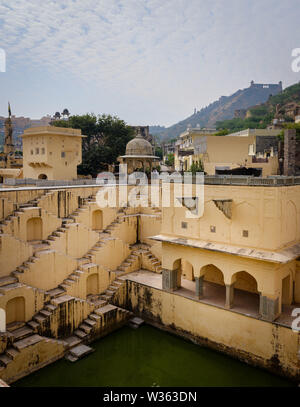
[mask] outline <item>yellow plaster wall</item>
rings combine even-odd
[[[161,261],[162,257],[162,244],[161,242],[157,242],[153,243],[153,240],[151,246],[150,252],[151,251],[155,257]]]
[[[187,209],[174,207],[171,203],[171,208],[163,208],[162,233],[216,242],[269,250],[277,250],[285,246],[295,244],[300,241],[300,186],[280,187],[266,187],[218,185],[204,185],[204,208],[203,215],[199,218],[189,220],[186,216]],[[232,199],[232,218],[228,219],[215,205],[213,200]],[[217,232],[211,233],[210,226],[215,226]],[[248,237],[243,237],[243,230],[248,230]],[[182,222],[187,222],[187,229],[182,228]],[[171,183],[171,196],[174,197],[173,185]]]
[[[47,126],[45,127],[38,127],[25,130],[23,136],[23,174],[24,178],[29,178],[38,179],[40,174],[45,174],[47,179],[58,180],[77,179],[77,167],[81,162],[81,130],[62,128]],[[40,151],[37,153],[37,148]]]
[[[58,286],[64,279],[76,269],[77,265],[76,259],[68,256],[63,255],[52,250],[47,251],[43,252],[37,252],[38,259],[33,263],[29,263],[29,269],[22,274],[19,275],[19,281],[31,286],[37,286],[41,289],[45,290],[49,290],[54,288]]]
[[[114,270],[129,256],[130,252],[129,246],[120,239],[110,239],[105,242],[105,244],[94,252],[92,256],[92,262],[102,266],[107,269]]]
[[[160,233],[161,227],[161,216],[149,215],[141,215],[139,218],[139,238],[140,242],[143,242],[149,244],[153,244],[153,241],[148,237],[154,236]]]
[[[83,224],[87,227],[91,229],[93,228],[93,212],[96,211],[101,210],[102,212],[103,228],[104,230],[111,222],[115,220],[115,219],[118,214],[118,209],[116,208],[109,208],[111,207],[103,208],[99,208],[99,207],[96,202],[88,205],[85,210],[80,212],[78,216],[76,217],[76,221],[81,224]]]
[[[99,239],[99,235],[95,232],[78,223],[70,223],[63,234],[62,232],[59,237],[50,243],[49,249],[55,250],[56,252],[60,253],[77,258],[82,257]]]
[[[84,271],[74,282],[66,287],[66,294],[82,299],[86,299],[88,294],[87,289],[87,281],[90,275],[96,275],[98,284],[97,287],[94,287],[97,293],[102,293],[106,290],[109,285],[111,281],[110,277],[110,273],[102,266],[96,264],[92,267],[86,268],[82,267],[81,270]]]
[[[42,208],[49,213],[61,218],[69,216],[78,206],[78,195],[71,190],[61,190],[57,191],[53,190],[39,199],[38,206]]]
[[[25,261],[33,254],[33,250],[31,245],[10,235],[1,234],[0,237],[0,277],[7,275],[11,272],[15,270],[17,266],[19,266]]]
[[[18,285],[17,287],[9,290],[5,292],[5,295],[1,296],[0,294],[0,308],[6,309],[8,301],[17,297],[23,297],[25,301],[25,321],[29,321],[36,312],[43,308],[44,299],[44,295],[42,291],[33,287],[25,285]],[[1,287],[0,292],[1,294]]]
[[[14,235],[15,237],[24,241],[27,241],[27,221],[33,218],[42,218],[42,239],[46,239],[53,231],[61,226],[61,220],[51,214],[40,208],[36,207],[32,207],[30,208],[23,208],[24,212],[20,213],[9,221],[7,225],[3,225],[2,228],[4,233]]]
[[[30,373],[31,373],[62,357],[65,351],[65,347],[64,342],[46,338],[42,340],[42,341],[22,350],[1,374],[1,378],[7,382],[7,383],[11,383]]]
[[[129,299],[131,309],[139,315],[153,321],[176,330],[178,333],[188,334],[191,338],[201,339],[219,349],[265,367],[272,368],[278,373],[279,369],[277,365],[272,366],[272,359],[275,355],[279,359],[280,367],[285,373],[293,377],[300,376],[298,356],[299,346],[299,333],[294,333],[291,329],[246,316],[188,299],[182,296],[149,287],[133,282],[129,282]]]
[[[132,244],[136,243],[137,237],[137,220],[136,216],[129,216],[123,218],[120,223],[111,233],[111,237],[117,238],[128,244]]]
[[[19,204],[26,203],[29,201],[40,197],[47,193],[48,192],[42,189],[38,189],[18,190],[18,188],[14,188],[9,191],[1,191],[0,194],[1,200],[6,199],[14,204]]]
[[[10,200],[9,199],[4,197],[0,197],[0,220],[2,220],[4,219],[13,212],[14,208],[14,203]]]
[[[278,170],[279,166],[278,161],[278,157],[274,156],[269,158],[267,163],[252,163],[252,156],[249,156],[249,145],[255,145],[256,141],[256,135],[250,135],[246,137],[230,136],[208,136],[206,138],[206,152],[203,154],[193,155],[192,160],[195,161],[201,159],[204,165],[204,171],[209,175],[215,175],[215,167],[225,166],[230,168],[230,169],[242,166],[249,168],[262,168],[262,176],[274,175],[278,174]],[[193,136],[194,143],[197,136]],[[189,169],[190,164],[188,164]]]

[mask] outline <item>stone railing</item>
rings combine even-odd
[[[261,177],[234,175],[206,175],[204,178],[205,185],[227,185],[272,186],[279,186],[300,185],[300,176],[270,176],[265,178]],[[88,185],[95,186],[97,185],[97,179],[93,179],[61,180],[40,180],[24,178],[26,179],[20,179],[6,178],[4,184],[4,185],[11,186],[27,186],[32,185],[43,188],[43,187],[74,186]],[[177,182],[181,183],[181,177],[177,180],[171,181],[172,182]],[[196,183],[196,177],[193,177],[193,183]],[[116,176],[116,181],[118,184],[118,176]]]
[[[205,185],[228,185],[263,186],[283,186],[296,185],[300,185],[300,176],[270,176],[265,178],[261,177],[245,176],[239,176],[230,175],[226,176],[204,176],[205,181]]]
[[[21,179],[6,178],[3,183],[8,186],[34,185],[35,186],[39,187],[56,186],[63,186],[84,185],[97,185],[96,179],[88,179],[66,180],[43,180],[27,178]]]

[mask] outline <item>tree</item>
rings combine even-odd
[[[190,168],[190,173],[191,171],[194,176],[197,172],[204,172],[204,169],[203,164],[201,160],[200,160],[198,161],[193,162]]]
[[[167,156],[167,158],[165,162],[167,166],[173,167],[174,165],[174,155],[173,153],[169,153]]]
[[[133,136],[134,130],[122,120],[115,116],[107,115],[97,115],[91,114],[69,116],[69,121],[63,120],[52,121],[50,125],[61,127],[68,127],[80,129],[84,136],[82,144],[82,163],[78,167],[78,173],[82,175],[91,175],[95,178],[99,172],[107,169],[108,164],[116,164],[118,155],[124,155],[126,145]]]
[[[159,157],[161,160],[163,157],[163,153],[162,148],[157,146],[155,149],[155,155]]]
[[[213,134],[216,136],[222,136],[227,135],[229,134],[229,130],[227,129],[224,129],[220,130],[217,132]]]
[[[296,129],[296,139],[299,140],[300,140],[300,123],[297,123],[293,122],[291,123],[283,123],[282,128],[283,126],[283,130],[278,134],[278,138],[283,141],[284,141],[284,130],[287,129]]]

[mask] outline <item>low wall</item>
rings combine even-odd
[[[66,348],[63,342],[47,338],[43,338],[43,340],[24,349],[19,353],[17,355],[12,362],[8,364],[1,374],[1,379],[10,384],[29,374],[34,372],[56,361],[64,356]]]
[[[296,381],[300,379],[300,363],[298,354],[300,347],[300,334],[294,332],[289,328],[278,325],[219,308],[190,299],[177,294],[164,291],[127,280],[126,293],[117,298],[118,305],[126,308],[153,325],[189,339],[199,344],[207,346],[230,355],[250,364],[261,367],[280,375],[286,376]]]

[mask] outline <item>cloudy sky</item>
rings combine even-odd
[[[6,115],[8,99],[14,114],[37,118],[67,107],[74,115],[89,112],[115,114],[131,124],[170,125],[190,115],[195,107],[199,109],[223,95],[229,95],[238,89],[247,87],[250,81],[276,83],[282,79],[284,87],[300,80],[300,73],[294,73],[291,68],[291,50],[300,47],[300,0],[56,0],[0,0],[0,47],[6,51],[6,73],[0,73],[0,115]]]

